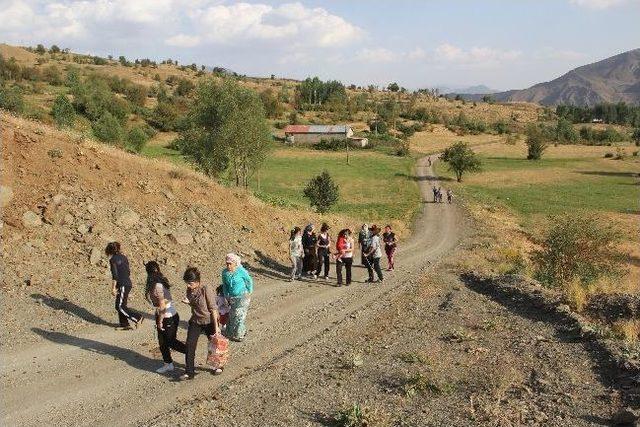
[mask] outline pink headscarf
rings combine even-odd
[[[234,253],[228,253],[225,258],[225,262],[228,263],[232,263],[238,266],[242,265],[241,264],[241,260],[240,256]]]

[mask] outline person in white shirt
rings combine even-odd
[[[374,269],[380,283],[384,280],[380,264],[380,260],[382,256],[382,249],[380,235],[380,228],[376,225],[372,225],[371,232],[372,235],[370,248],[366,254],[368,261],[367,267],[369,278],[364,282],[369,283],[375,283],[374,274]]]
[[[291,273],[290,282],[301,278],[302,273],[303,265],[303,260],[304,252],[302,242],[302,232],[301,228],[296,226],[291,232],[289,243],[289,251],[290,257],[292,264],[292,269]]]

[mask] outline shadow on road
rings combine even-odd
[[[125,362],[130,366],[134,368],[150,372],[154,372],[158,367],[159,361],[143,355],[132,350],[89,339],[76,337],[65,333],[45,330],[38,328],[32,328],[33,332],[52,342],[63,345],[74,346],[93,353],[110,356]],[[124,330],[123,333],[129,333]]]
[[[40,301],[54,310],[60,310],[77,317],[87,322],[104,326],[115,327],[119,324],[109,322],[94,314],[82,307],[66,299],[62,299],[37,293],[35,293],[30,296],[35,300]]]
[[[403,177],[409,180],[420,182],[429,181],[427,182],[436,181],[453,181],[453,179],[448,177],[439,177],[431,175],[419,176],[411,175],[404,173],[395,173],[396,178],[397,177]]]

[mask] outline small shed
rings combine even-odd
[[[315,144],[320,142],[323,140],[345,140],[353,136],[353,131],[351,127],[347,125],[287,125],[284,130],[286,143],[295,144]]]

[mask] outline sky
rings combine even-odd
[[[114,0],[80,1],[0,0],[0,42],[19,45],[56,44],[71,51],[105,56],[109,54],[128,58],[177,59],[181,63],[225,67],[241,74],[298,78],[316,75],[323,79],[336,79],[348,84],[385,86],[394,81],[410,89],[444,86],[455,88],[484,84],[495,90],[518,89],[555,78],[572,69],[640,46],[640,0],[300,0],[296,1],[154,0]]]

